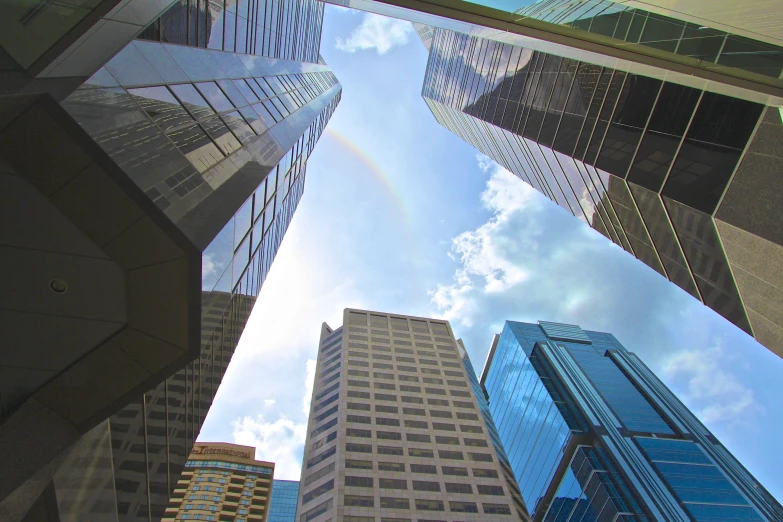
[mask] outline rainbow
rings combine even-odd
[[[325,133],[335,140],[352,154],[355,158],[361,162],[372,175],[383,187],[385,193],[409,230],[412,230],[411,214],[397,191],[390,181],[388,176],[377,164],[372,158],[343,134],[327,126]]]

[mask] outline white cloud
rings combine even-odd
[[[248,416],[243,417],[232,423],[234,442],[241,445],[254,446],[256,450],[256,458],[262,460],[275,462],[275,478],[291,480],[300,480],[301,458],[307,428],[306,423],[297,423],[283,415],[273,422],[266,421],[263,415],[259,414],[255,418]]]
[[[264,403],[265,407],[269,407],[273,406],[276,402],[276,399],[272,398],[273,399],[268,399],[264,400]]]
[[[375,49],[379,55],[383,55],[396,46],[408,44],[409,36],[413,31],[412,25],[408,22],[371,13],[365,13],[361,22],[347,39],[337,38],[335,45],[337,49],[351,53],[361,50]]]
[[[211,254],[202,254],[202,278],[206,278],[216,274],[216,267]]]
[[[506,236],[509,222],[517,212],[534,204],[535,191],[529,185],[522,183],[520,179],[485,156],[477,154],[476,158],[480,169],[491,174],[481,198],[484,207],[493,212],[494,216],[486,223],[474,230],[462,233],[453,240],[451,258],[457,258],[461,264],[455,275],[455,283],[448,285],[440,285],[431,294],[432,300],[449,320],[458,320],[468,327],[472,324],[471,316],[477,307],[475,301],[476,279],[483,280],[483,291],[487,293],[501,293],[526,280],[530,274],[514,260],[514,251],[519,248],[520,235],[511,239]],[[528,249],[535,251],[536,243],[522,239]]]
[[[730,425],[759,411],[754,392],[739,381],[736,376],[723,368],[730,367],[731,364],[720,343],[709,348],[679,352],[670,357],[663,365],[663,375],[676,383],[683,380],[687,382],[685,394],[682,399],[690,404],[697,416],[705,423],[725,422]]]
[[[307,417],[309,415],[316,368],[316,359],[310,359],[306,361],[305,383],[304,381],[305,393],[303,397],[303,412]]]

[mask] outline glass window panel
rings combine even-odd
[[[188,111],[197,119],[212,116],[214,112],[207,102],[191,84],[182,84],[178,85],[172,85],[170,88],[183,104]]]
[[[221,275],[230,264],[233,254],[233,233],[234,221],[232,218],[215,237],[202,254],[202,291],[208,291],[212,290]]]
[[[233,52],[235,47],[236,20],[235,10],[235,4],[230,2],[229,1],[228,10],[224,15],[225,24],[224,31],[224,43],[223,50]]]
[[[220,88],[229,99],[234,106],[239,107],[244,107],[250,103],[236,86],[236,80],[232,81],[228,80],[218,80],[217,83]],[[245,86],[245,90],[248,91],[247,86],[243,83]],[[251,100],[255,102],[255,99]]]
[[[283,119],[282,115],[276,107],[270,100],[266,100],[262,102],[263,106],[269,114],[271,114],[273,118],[275,123]]]
[[[218,116],[217,116],[200,121],[202,125],[209,135],[225,154],[230,154],[242,147],[241,144]]]
[[[251,222],[252,198],[249,198],[240,208],[236,213],[234,217],[235,224],[234,229],[234,249],[238,246],[250,228]]]
[[[220,112],[234,109],[234,107],[215,82],[204,82],[195,84],[200,93],[206,98],[214,110]]]
[[[257,101],[259,99],[255,92],[253,91],[245,80],[241,79],[231,80],[235,87],[241,94],[245,100],[250,103]]]
[[[246,122],[239,112],[233,111],[235,112],[228,113],[221,116],[222,119],[243,145],[249,143],[256,134]]]
[[[162,130],[167,131],[192,121],[192,119],[175,98],[163,85],[158,87],[152,87],[133,89],[127,89],[133,99],[139,106]]]
[[[271,87],[268,82],[265,81],[265,78],[257,78],[253,79],[258,86],[265,95],[264,97],[274,97],[277,93]]]
[[[270,100],[281,114],[283,119],[289,115],[289,112],[283,104],[280,98],[278,97],[277,97]]]
[[[191,162],[200,172],[204,172],[210,167],[220,161],[224,156],[218,147],[212,142],[204,131],[199,126],[196,125],[171,132],[168,136],[178,148]]]

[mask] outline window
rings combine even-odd
[[[449,504],[450,511],[454,512],[471,513],[478,513],[478,508],[476,504],[472,502],[456,501],[450,501]]]
[[[459,445],[459,440],[457,437],[443,436],[436,436],[436,441],[438,444],[455,445]]]
[[[351,506],[362,507],[374,507],[374,499],[372,496],[346,495],[344,495],[344,505],[347,507]]]
[[[469,456],[472,461],[485,462],[492,462],[493,460],[492,455],[490,454],[478,453],[469,453]]]
[[[461,425],[460,424],[460,429],[462,432],[469,433],[483,433],[483,429],[479,426]]]
[[[403,463],[379,462],[378,461],[378,466],[379,470],[383,471],[404,472],[405,470],[405,464]]]
[[[445,390],[437,388],[425,388],[425,392],[429,395],[446,395],[446,394]]]
[[[378,454],[389,455],[403,455],[403,449],[398,447],[378,446],[377,451]]]
[[[372,446],[370,445],[350,443],[346,443],[346,451],[368,453],[372,453]]]
[[[394,379],[394,375],[389,373],[377,372],[373,372],[373,377],[383,379],[392,380]]]
[[[363,477],[345,476],[345,486],[373,488],[373,478],[369,477]]]
[[[444,502],[436,500],[431,500],[415,499],[415,505],[417,510],[426,511],[445,511]]]
[[[350,376],[359,377],[369,377],[369,372],[367,371],[349,369],[348,371],[348,375]]]
[[[498,478],[498,474],[497,471],[491,469],[487,469],[473,468],[473,477],[490,478]]]
[[[439,492],[441,491],[439,482],[412,480],[414,491],[424,491]]]
[[[455,483],[445,483],[447,493],[463,493],[472,494],[473,492],[471,484]]]
[[[510,515],[511,511],[508,505],[500,504],[491,504],[483,503],[482,507],[485,514],[489,514]]]
[[[359,387],[369,387],[369,383],[370,382],[353,380],[349,379],[348,381],[348,385],[350,386]]]
[[[435,410],[431,410],[429,414],[433,417],[442,418],[453,418],[453,416],[451,412],[447,411]]]
[[[410,509],[410,504],[408,498],[403,498],[381,497],[380,500],[380,507],[388,509]]]
[[[396,402],[397,400],[397,395],[379,393],[375,393],[375,400],[392,401]]]
[[[397,362],[400,362],[411,363],[415,364],[416,360],[412,357],[398,356],[396,358]]]
[[[355,398],[370,399],[370,394],[369,392],[365,392],[352,390],[348,390],[347,395],[348,393],[348,397]]]
[[[407,480],[401,479],[397,479],[379,478],[379,488],[384,489],[390,489],[407,490]]]
[[[431,442],[431,437],[427,434],[412,434],[408,433],[406,436],[406,440],[410,442],[424,442],[428,443]]]
[[[478,493],[485,495],[495,495],[500,496],[504,495],[504,491],[502,486],[485,485],[477,485]]]
[[[394,432],[380,431],[376,431],[376,439],[391,440],[401,440],[402,438],[400,433]]]
[[[375,405],[375,411],[377,412],[390,413],[398,413],[398,408],[395,406],[379,405]]]
[[[454,401],[454,406],[459,408],[463,408],[474,409],[474,407],[473,403],[469,402],[459,401]]]
[[[308,503],[318,497],[334,489],[334,480],[332,479],[303,495],[302,499],[302,503],[304,504]]]
[[[416,473],[437,474],[437,470],[435,465],[411,464],[411,472]]]
[[[415,373],[416,373],[417,369],[416,367],[401,365],[398,364],[397,368],[399,372],[400,371]]]
[[[429,405],[444,406],[448,407],[449,405],[449,401],[447,400],[442,399],[428,398],[428,400],[427,401]]]
[[[346,428],[346,435],[350,437],[354,437],[371,438],[372,434],[371,430],[358,429],[352,428]]]
[[[467,398],[471,397],[471,393],[467,391],[454,390],[450,390],[450,395],[457,397],[463,397]]]
[[[373,470],[373,461],[355,460],[346,460],[345,462],[346,468],[357,469],[364,469]]]
[[[400,375],[399,374],[398,378],[400,381],[415,382],[419,382],[419,378],[418,376]]]
[[[434,452],[428,449],[412,448],[408,448],[408,455],[412,457],[430,458],[434,458]]]
[[[347,404],[347,409],[351,410],[370,411],[370,408],[371,410],[370,404],[359,403],[349,402]]]
[[[379,417],[375,419],[375,423],[378,425],[393,426],[399,426],[401,422],[397,419],[387,418],[383,418]]]
[[[396,390],[396,388],[395,384],[389,383],[377,382],[373,384],[376,389],[392,390]],[[401,388],[402,390],[402,385]]]
[[[467,468],[457,467],[442,466],[442,472],[444,475],[461,476],[468,476],[468,472]]]
[[[404,385],[400,385],[400,390],[403,391],[418,393],[421,393],[421,388],[417,386]]]
[[[411,415],[424,416],[426,415],[425,409],[404,407],[403,409],[403,413],[407,415]]]
[[[405,427],[409,428],[413,428],[428,429],[428,423],[425,421],[407,420],[406,418],[405,423]]]
[[[370,424],[371,422],[371,418],[367,416],[349,415],[347,415],[347,422],[356,423]]]
[[[446,431],[456,431],[456,426],[453,424],[443,423],[439,423],[433,422],[433,428],[437,430]]]
[[[463,420],[469,420],[478,421],[479,419],[477,414],[473,413],[461,412],[457,412],[457,418]]]
[[[488,447],[488,444],[486,440],[480,439],[465,438],[463,443],[467,446],[478,447]]]

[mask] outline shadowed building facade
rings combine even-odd
[[[489,406],[532,521],[587,522],[608,520],[725,522],[730,521],[775,521],[783,519],[783,508],[635,355],[627,351],[611,334],[583,330],[577,326],[544,322],[533,324],[507,321],[501,334],[495,336],[480,380],[489,400]]]
[[[783,355],[783,303],[779,267],[783,261],[783,224],[777,205],[783,195],[778,178],[783,170],[783,126],[778,108],[573,59],[436,28],[426,35],[430,53],[422,94],[437,121],[715,311],[779,355]]]
[[[346,309],[342,326],[334,330],[323,323],[304,454],[297,514],[300,522],[360,522],[428,520],[457,521],[503,521],[524,520],[526,516],[512,472],[496,432],[481,388],[461,342],[455,339],[447,321]]]
[[[340,100],[341,86],[319,55],[323,4],[307,0],[209,4],[209,17],[203,3],[183,1],[161,15],[172,3],[127,3],[106,12],[106,1],[63,30],[76,39],[69,45],[65,36],[36,56],[0,36],[2,77],[0,104],[0,204],[3,208],[2,258],[4,266],[1,324],[5,336],[0,373],[0,461],[6,471],[0,479],[0,519],[27,520],[98,521],[159,520],[190,452],[258,294],[304,190],[307,159]],[[32,38],[63,13],[43,4],[17,29]],[[4,28],[17,20],[1,16]],[[132,39],[147,26],[142,39]]]

